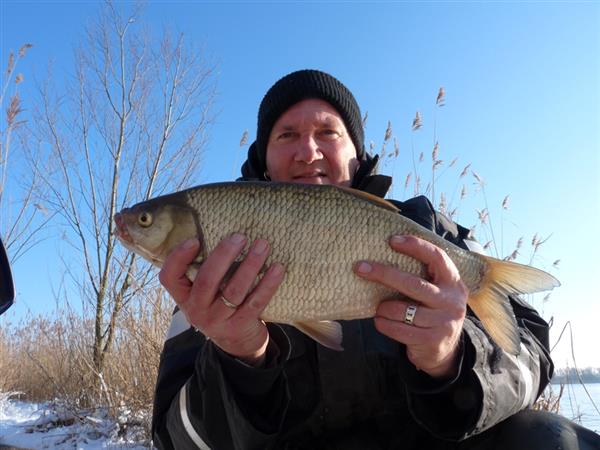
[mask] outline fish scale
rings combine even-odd
[[[341,336],[331,337],[338,332],[322,321],[360,319],[374,316],[378,303],[387,298],[400,297],[399,293],[380,284],[364,280],[353,274],[352,265],[360,260],[373,260],[427,278],[426,267],[422,262],[391,250],[388,240],[394,234],[417,236],[431,242],[445,251],[455,264],[469,292],[468,303],[490,334],[502,348],[514,354],[519,351],[519,335],[507,296],[545,290],[560,284],[553,276],[534,268],[488,257],[462,249],[400,214],[394,205],[362,192],[340,187],[282,183],[238,182],[205,185],[149,200],[125,209],[115,216],[117,235],[127,247],[160,266],[168,254],[176,245],[194,236],[201,236],[203,258],[212,251],[220,241],[235,232],[244,234],[249,242],[264,238],[270,243],[270,252],[265,267],[275,262],[281,263],[286,269],[285,279],[261,315],[265,321],[293,324],[325,345],[340,349]],[[143,213],[152,218],[151,223],[141,224],[139,219]]]
[[[314,186],[285,185],[276,190],[268,190],[257,196],[252,187],[239,182],[239,189],[225,195],[219,190],[195,190],[188,193],[188,202],[198,213],[208,253],[225,237],[236,231],[244,233],[250,242],[260,238],[269,240],[272,250],[266,264],[280,261],[286,268],[286,279],[264,312],[263,318],[268,321],[291,323],[301,320],[350,319],[372,317],[380,300],[398,295],[394,291],[358,278],[352,271],[352,263],[364,259],[388,263],[412,273],[423,274],[423,264],[391,250],[387,242],[391,234],[416,234],[418,225],[391,211],[335,188],[321,189],[320,196],[314,196]],[[474,276],[480,269],[481,263],[474,258],[463,266],[474,270],[465,270],[460,274],[468,287],[474,288],[476,280]],[[248,225],[248,218],[258,215],[265,219]],[[310,229],[310,241],[302,236]],[[218,209],[224,211],[218,215],[213,214]],[[456,256],[463,258],[461,249]]]

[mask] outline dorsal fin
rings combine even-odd
[[[395,212],[400,212],[399,208],[390,202],[384,199],[372,194],[362,191],[348,187],[338,186],[338,188],[342,189],[350,194],[372,203],[378,206],[389,210]]]

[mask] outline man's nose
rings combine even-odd
[[[298,146],[294,157],[295,161],[299,162],[303,162],[309,164],[315,161],[323,158],[323,154],[322,154],[317,141],[312,133],[303,134],[298,142]]]

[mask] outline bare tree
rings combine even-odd
[[[43,187],[41,191],[46,207],[61,216],[66,238],[76,251],[77,259],[70,257],[68,270],[86,303],[93,308],[95,319],[93,350],[93,367],[101,385],[104,362],[115,338],[117,319],[122,309],[148,283],[147,268],[142,262],[139,267],[134,256],[115,243],[113,216],[120,208],[169,190],[175,190],[191,183],[197,174],[211,119],[210,111],[215,89],[214,69],[201,52],[187,47],[182,34],[175,38],[165,32],[158,43],[142,32],[139,20],[141,10],[136,7],[125,15],[111,2],[107,2],[96,22],[87,29],[84,43],[75,53],[75,68],[73,78],[65,81],[63,90],[48,83],[40,88],[41,99],[35,123],[34,133],[41,147],[48,149],[48,160],[43,164],[34,162]]]

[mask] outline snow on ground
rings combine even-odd
[[[137,420],[124,408],[117,420],[109,418],[106,410],[100,409],[73,412],[58,403],[49,403],[39,404],[21,401],[16,393],[0,393],[0,445],[12,446],[28,449],[44,449],[49,448],[61,450],[79,449],[84,450],[116,449],[142,450],[152,448],[144,439],[144,434],[141,420]]]

